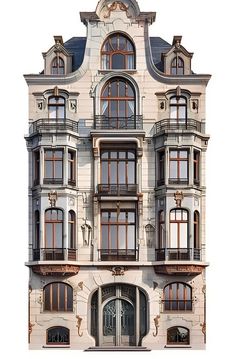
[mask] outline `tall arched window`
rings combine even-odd
[[[172,327],[167,330],[167,344],[172,345],[189,345],[190,343],[189,331],[187,328],[178,326],[174,326],[176,327]]]
[[[73,291],[72,287],[65,283],[57,282],[55,283],[51,283],[45,286],[43,290],[44,300],[44,311],[73,311]]]
[[[46,338],[47,336],[47,342],[46,340],[47,345],[69,345],[70,343],[70,332],[68,328],[59,326],[55,326],[57,327],[52,327],[48,329],[47,328],[47,333]]]
[[[46,245],[45,252],[45,259],[50,260],[57,260],[64,259],[63,238],[63,211],[59,209],[49,209],[45,211],[45,247]]]
[[[181,96],[175,96],[170,98],[170,114],[171,124],[185,125],[186,124],[187,116],[187,101],[185,97]]]
[[[201,255],[200,254],[201,247],[200,240],[200,216],[198,211],[194,211],[194,259],[199,260],[200,260]]]
[[[183,75],[184,73],[184,62],[182,58],[177,56],[172,60],[171,65],[171,74],[174,75]]]
[[[75,223],[75,212],[71,210],[68,214],[68,244],[70,249],[75,249]]]
[[[190,253],[188,247],[189,247],[188,232],[189,221],[188,216],[188,211],[184,209],[178,208],[179,209],[174,209],[170,211],[170,238],[169,259],[175,260],[174,259],[178,260],[190,259]]]
[[[107,82],[102,91],[101,98],[101,106],[102,122],[101,124],[102,128],[107,128],[128,129],[132,129],[136,128],[135,115],[135,95],[133,87],[127,80],[119,78],[114,78]]]
[[[65,74],[65,67],[64,60],[60,57],[55,57],[52,62],[51,69],[51,74],[54,75],[61,75]]]
[[[65,117],[65,98],[60,96],[50,96],[48,100],[48,110],[49,118],[54,119],[64,119]]]
[[[178,283],[172,283],[165,286],[164,291],[164,296],[163,300],[164,304],[164,310],[167,311],[185,311],[192,310],[192,290],[190,286],[184,283],[180,283],[176,282]]]
[[[131,41],[127,37],[123,35],[118,33],[119,34],[114,34],[110,36],[104,43],[101,51],[102,69],[135,69],[135,52],[134,47]]]

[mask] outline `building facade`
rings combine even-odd
[[[207,265],[205,254],[205,156],[209,137],[205,131],[205,94],[210,75],[196,74],[191,69],[192,54],[183,47],[180,36],[174,36],[172,45],[158,37],[149,37],[148,28],[155,20],[155,12],[141,12],[136,0],[113,1],[99,0],[95,12],[80,12],[81,20],[87,28],[87,37],[74,37],[64,43],[61,36],[54,36],[55,44],[44,54],[44,71],[36,75],[24,75],[29,89],[29,131],[26,140],[29,157],[29,259],[26,264],[29,268],[29,349],[53,348],[88,349],[150,349],[179,348],[204,349],[206,338],[205,269]]]

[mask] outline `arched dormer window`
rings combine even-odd
[[[167,311],[187,311],[192,310],[192,288],[188,285],[184,283],[183,283],[175,282],[177,283],[172,283],[165,286],[163,295],[164,310]]]
[[[61,96],[50,96],[48,100],[48,114],[49,118],[54,119],[64,119],[65,117],[65,98]]]
[[[184,75],[184,62],[182,58],[177,56],[172,60],[171,65],[171,74],[174,75]]]
[[[51,74],[54,75],[64,75],[65,73],[65,66],[64,61],[60,56],[59,58],[58,56],[54,58],[51,65]]]
[[[189,345],[190,343],[189,329],[180,326],[176,326],[167,329],[167,344],[170,345]]]
[[[102,91],[101,96],[101,111],[102,119],[101,128],[114,129],[136,129],[135,112],[135,93],[133,87],[129,81],[121,78],[113,78],[106,83]]]
[[[189,239],[189,218],[187,210],[181,208],[177,208],[170,211],[170,237],[169,260],[190,260]]]
[[[44,311],[73,311],[73,290],[71,286],[65,283],[61,282],[55,282],[49,284],[45,286],[43,290],[44,300]]]
[[[108,37],[102,47],[101,54],[102,69],[135,69],[135,53],[134,46],[128,38],[122,34],[114,34]]]

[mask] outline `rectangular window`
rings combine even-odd
[[[193,167],[194,169],[194,184],[198,186],[200,185],[200,152],[195,150],[194,151]]]
[[[101,260],[136,260],[136,230],[135,211],[128,209],[121,209],[120,211],[110,210],[103,210],[101,214]]]
[[[169,175],[169,183],[172,184],[176,183],[179,184],[188,184],[189,178],[188,179],[189,175],[188,176],[189,170],[189,166],[188,151],[186,150],[170,150],[170,154]]]
[[[164,184],[165,182],[165,153],[166,152],[162,151],[158,153],[158,180],[157,185],[159,186]]]
[[[63,182],[63,150],[45,150],[44,163],[44,183],[47,184],[62,184]]]
[[[74,186],[76,185],[76,156],[75,151],[69,150],[68,153],[68,184]]]
[[[40,181],[40,153],[39,151],[35,151],[34,153],[33,151],[33,184],[34,186],[39,185]]]

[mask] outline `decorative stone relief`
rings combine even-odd
[[[73,197],[69,197],[68,200],[68,202],[70,206],[74,206],[75,204],[75,199]]]
[[[158,106],[159,110],[164,111],[166,110],[166,100],[162,99],[158,100]]]
[[[124,275],[126,270],[128,270],[123,266],[115,266],[111,268],[112,274],[114,276],[120,276]]]
[[[176,207],[181,207],[182,201],[184,198],[183,192],[176,191],[175,195],[174,193],[174,198],[176,202]]]
[[[149,223],[145,226],[146,238],[147,245],[149,248],[153,247],[155,238],[155,227]]]
[[[90,223],[87,218],[88,217],[84,218],[83,217],[84,223],[81,227],[83,239],[83,245],[85,246],[89,246],[91,238],[92,231],[92,227]]]
[[[48,193],[48,197],[51,207],[55,207],[56,206],[56,202],[58,198],[57,192],[55,191],[50,191],[52,192]]]
[[[155,332],[153,332],[153,336],[156,337],[158,334],[159,323],[160,315],[158,315],[154,318]]]
[[[77,320],[77,325],[76,325],[78,329],[78,333],[79,337],[82,337],[83,336],[83,332],[80,332],[81,322],[82,324],[82,318],[78,315],[76,316]]]
[[[74,113],[78,112],[77,111],[77,100],[72,99],[70,100],[69,101],[69,110]]]
[[[28,327],[28,341],[30,344],[30,338],[32,331],[33,326],[35,326],[35,324],[32,324],[29,320]]]
[[[78,287],[82,290],[83,290],[83,282],[82,281],[78,283]]]
[[[192,112],[197,113],[198,113],[199,104],[197,99],[193,99],[195,100],[191,100],[191,106]]]
[[[44,101],[42,100],[38,100],[36,101],[37,107],[37,109],[40,111],[42,111],[44,107]]]
[[[124,4],[123,2],[119,1],[115,1],[111,4],[109,4],[106,6],[108,11],[107,12],[104,16],[104,18],[108,18],[110,17],[110,13],[113,11],[119,10],[124,11],[125,11],[128,18],[132,17],[128,14],[128,10],[129,6]]]

